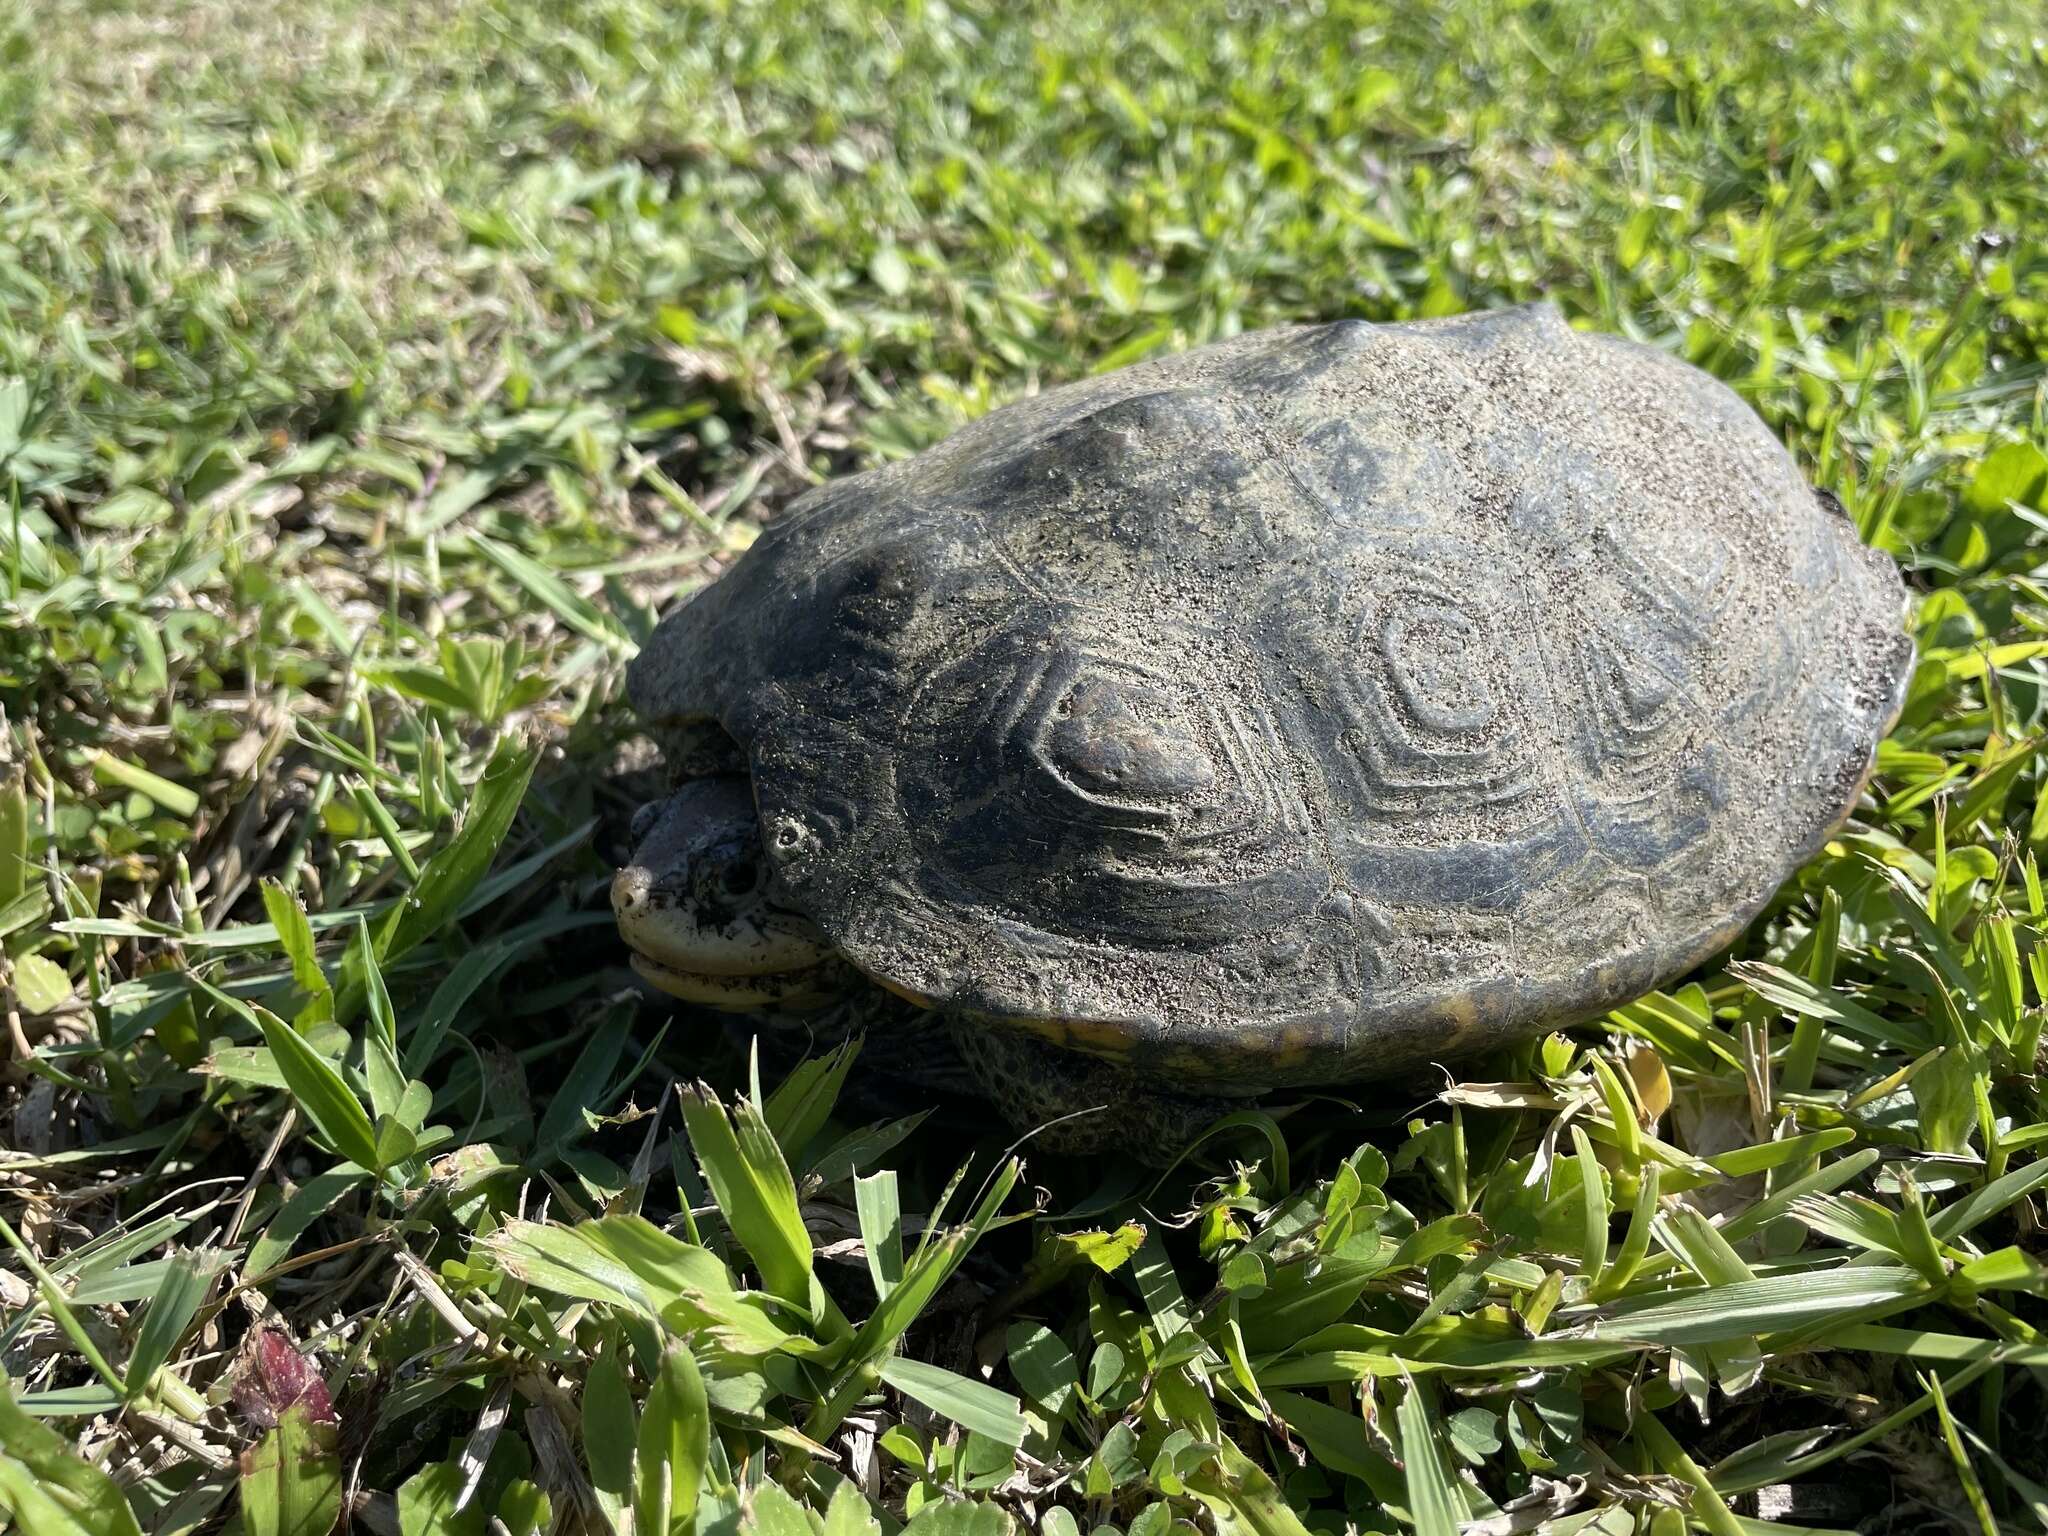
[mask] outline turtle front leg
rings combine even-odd
[[[1219,1118],[1246,1102],[1220,1096],[1189,1095],[1163,1082],[1117,1065],[971,1019],[949,1020],[954,1047],[975,1084],[977,1095],[990,1101],[1020,1132],[1041,1129],[1030,1144],[1063,1156],[1120,1152],[1153,1166],[1165,1166]]]

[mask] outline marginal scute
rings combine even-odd
[[[1651,347],[1578,333],[1541,306],[1447,321],[1264,331],[1053,390],[989,414],[922,455],[824,486],[789,509],[728,574],[666,619],[632,670],[630,691],[649,720],[714,719],[745,750],[778,879],[854,965],[898,994],[1178,1079],[1274,1083],[1371,1074],[1597,1013],[1697,963],[1725,943],[1853,807],[1911,666],[1902,584],[1729,389]]]

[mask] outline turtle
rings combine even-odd
[[[1911,668],[1906,583],[1729,387],[1651,344],[1580,330],[1544,304],[1381,325],[1354,320],[1256,330],[1049,389],[988,412],[921,453],[812,487],[723,572],[664,618],[627,670],[627,695],[678,767],[676,792],[635,817],[633,854],[611,888],[615,918],[642,977],[676,996],[824,1040],[859,1031],[901,1084],[972,1091],[1065,1150],[1164,1155],[1225,1111],[1276,1092],[1386,1078],[1596,1017],[1700,965],[1726,947],[1858,805]]]

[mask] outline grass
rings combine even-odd
[[[43,0],[0,17],[0,923],[8,984],[0,1162],[0,1505],[23,1536],[213,1529],[318,1536],[343,1506],[379,1536],[523,1536],[546,1529],[838,1536],[1311,1531],[1754,1533],[1759,1524],[1994,1533],[2048,1524],[2042,1194],[2048,596],[2037,573],[2048,506],[2048,36],[2027,4],[1515,4],[1123,7],[523,0]],[[836,1056],[761,1083],[720,1030],[642,999],[607,926],[605,864],[652,773],[618,693],[622,666],[672,595],[706,578],[805,484],[918,446],[1025,389],[1284,318],[1443,314],[1546,294],[1582,322],[1664,345],[1729,380],[1912,576],[1921,662],[1859,813],[1720,963],[1601,1022],[1480,1063],[1427,1105],[1365,1089],[1229,1129],[1167,1177],[1009,1152],[971,1113],[871,1122]]]

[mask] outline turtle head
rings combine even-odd
[[[632,826],[633,855],[612,881],[612,904],[619,931],[632,951],[633,968],[647,981],[674,996],[724,1011],[799,1010],[826,1005],[846,990],[844,965],[836,959],[831,944],[807,916],[782,902],[762,844],[750,782],[743,775],[725,774],[689,781],[666,799],[641,807]]]

